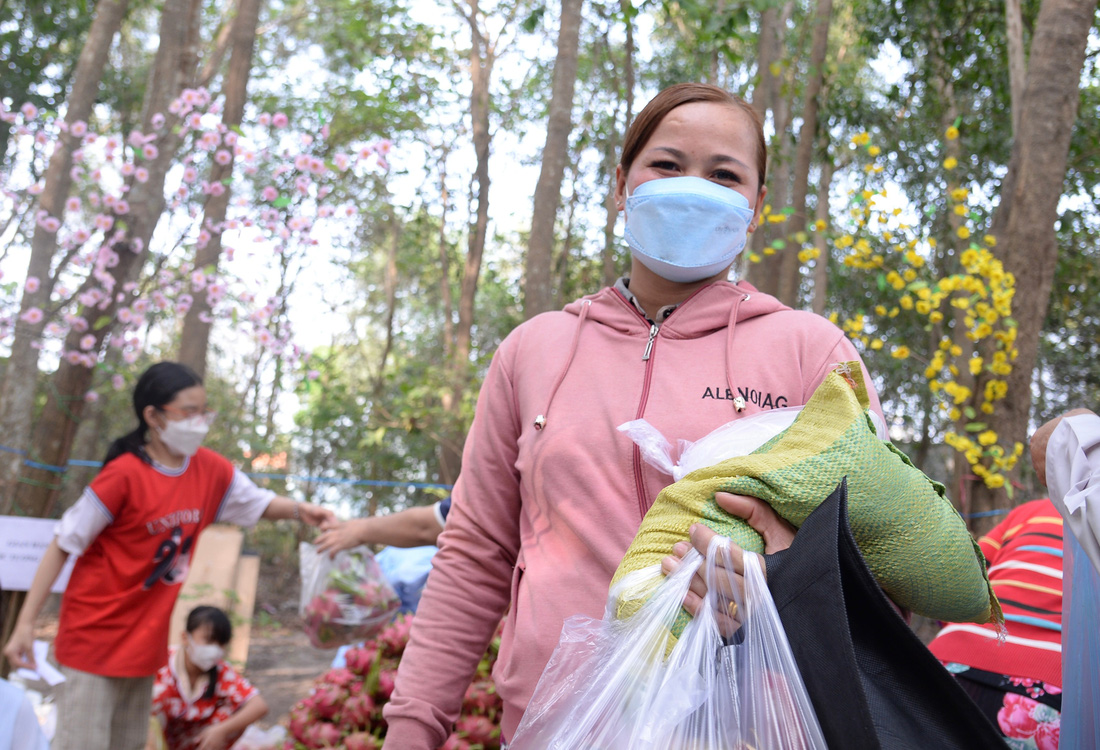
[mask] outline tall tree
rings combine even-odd
[[[1013,307],[1018,325],[1016,340],[1018,354],[1007,380],[1010,395],[1002,408],[990,416],[989,425],[1004,440],[1026,442],[1031,400],[1031,389],[1041,329],[1046,316],[1059,251],[1055,233],[1059,201],[1065,184],[1067,159],[1081,95],[1079,89],[1088,39],[1097,9],[1097,0],[1043,0],[1033,34],[1019,126],[992,227],[998,242],[996,250],[1006,269],[1023,283],[1017,284]],[[993,491],[981,485],[975,487],[973,510],[980,511],[1009,505],[1005,491]]]
[[[526,260],[524,313],[527,318],[552,309],[554,298],[551,275],[558,209],[561,203],[561,188],[569,150],[574,91],[577,74],[579,38],[584,0],[561,0],[561,17],[548,118],[545,145],[543,149],[540,176],[534,192],[532,221]]]
[[[238,0],[235,17],[232,23],[230,62],[224,85],[225,100],[222,120],[226,133],[236,131],[241,124],[247,99],[247,88],[253,61],[257,29],[263,0]],[[179,361],[191,366],[200,376],[205,375],[211,324],[210,307],[205,295],[199,295],[185,316],[180,338]],[[196,246],[194,268],[216,274],[222,250],[222,232],[232,192],[230,184],[225,190],[208,196],[203,213],[203,224],[211,234],[208,242]],[[213,160],[210,169],[209,182],[213,184],[222,183],[232,175],[235,149],[228,145],[221,147],[227,158],[223,160]]]
[[[0,389],[0,429],[9,445],[21,448],[30,445],[37,379],[29,374],[38,372],[39,349],[37,345],[49,320],[44,316],[38,323],[27,323],[16,329],[8,364],[8,371],[28,374],[23,377],[7,377]],[[120,28],[128,7],[128,0],[101,0],[96,6],[95,15],[74,72],[71,91],[66,103],[66,117],[69,122],[86,121],[90,118],[113,41]],[[38,224],[33,235],[27,275],[42,280],[38,289],[24,291],[19,312],[24,315],[30,309],[50,310],[49,302],[56,283],[54,264],[58,247],[57,234]],[[71,131],[60,133],[47,168],[43,190],[38,199],[38,208],[52,216],[61,216],[72,185],[73,152],[79,147],[80,138]],[[18,476],[21,457],[6,453],[0,456],[0,512],[9,512],[14,498],[13,479]]]
[[[440,447],[440,474],[444,482],[451,483],[458,477],[465,431],[460,417],[463,400],[469,387],[472,332],[475,316],[476,298],[488,231],[490,178],[489,162],[492,137],[490,91],[493,69],[501,50],[503,32],[510,28],[518,7],[515,3],[507,9],[501,32],[494,36],[485,23],[485,16],[479,0],[465,0],[465,6],[455,0],[455,5],[470,29],[469,73],[471,78],[470,111],[472,136],[476,161],[474,176],[476,205],[469,227],[467,249],[457,308],[458,318],[450,361],[450,386],[443,396],[444,410],[453,420]]]
[[[825,70],[832,10],[832,0],[818,0],[813,22],[813,42],[803,102],[801,127],[797,141],[793,180],[792,210],[786,229],[788,236],[797,236],[806,230],[807,223],[807,199],[811,164],[815,151],[818,127],[818,113],[821,105],[820,98],[824,96]],[[789,306],[797,306],[801,276],[799,259],[796,252],[789,250],[782,254],[778,287],[778,298]],[[827,193],[818,195],[818,201],[827,200]]]

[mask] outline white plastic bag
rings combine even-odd
[[[711,466],[727,459],[747,455],[790,426],[801,410],[801,405],[770,410],[729,422],[695,442],[678,440],[678,460],[674,460],[670,443],[657,429],[642,418],[619,425],[618,430],[624,432],[638,445],[645,460],[677,481],[695,470]]]
[[[299,612],[312,645],[318,648],[334,648],[373,637],[395,617],[401,602],[368,548],[361,546],[339,552],[333,557],[319,552],[312,544],[301,542],[299,548],[301,591]]]
[[[566,621],[560,641],[539,682],[510,747],[514,750],[750,750],[826,750],[826,745],[762,573],[761,558],[746,551],[743,595],[732,569],[728,538],[714,537],[705,559],[692,549],[677,571],[656,586],[656,591],[632,617],[621,621],[612,614],[621,593],[651,589],[637,578],[662,577],[659,566],[637,572],[610,593],[608,611],[602,621],[576,616]],[[693,575],[703,565],[709,592],[701,612],[685,626],[677,640],[671,632]],[[733,633],[729,613],[733,612],[741,627]]]

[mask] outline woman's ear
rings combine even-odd
[[[142,416],[146,424],[152,429],[160,429],[163,418],[156,407],[152,405],[147,405],[142,412]]]
[[[754,214],[748,228],[749,233],[754,232],[759,226],[762,214],[763,208],[766,203],[767,187],[762,185],[760,188],[754,209]]]
[[[626,174],[621,164],[616,166],[615,179],[615,191],[614,195],[616,207],[620,212],[625,209],[626,187]]]

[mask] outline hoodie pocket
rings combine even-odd
[[[522,618],[529,615],[518,607],[519,595],[526,570],[526,564],[521,550],[513,571],[510,590],[510,602],[501,636],[501,643],[497,659],[492,676],[498,688],[507,685],[510,679],[515,677],[516,665],[513,655],[517,637],[517,630],[520,626]]]

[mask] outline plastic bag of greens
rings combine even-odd
[[[659,583],[654,594],[630,618],[618,619],[614,606],[620,592],[612,590],[608,610],[602,622],[580,616],[567,620],[561,638],[509,747],[515,750],[701,750],[778,748],[804,750],[826,750],[825,741],[763,576],[761,557],[745,551],[743,593],[734,572],[728,539],[715,536],[705,558],[692,549],[677,572]],[[703,567],[709,591],[700,613],[687,624],[677,640],[671,631],[693,576]],[[630,575],[663,579],[660,565]]]
[[[299,613],[303,619],[305,631],[314,647],[328,649],[371,638],[394,618],[400,608],[400,601],[393,588],[387,581],[373,555],[367,548],[362,546],[339,552],[333,557],[319,551],[311,544],[303,541],[299,547],[301,590]]]

